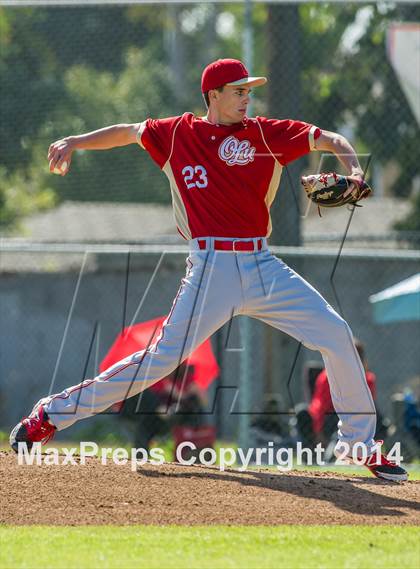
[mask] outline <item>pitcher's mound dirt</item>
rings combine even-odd
[[[296,524],[419,524],[420,482],[409,482],[402,484],[388,483],[372,478],[339,475],[331,473],[290,472],[284,473],[266,470],[242,472],[232,470],[221,472],[216,468],[170,464],[160,466],[144,465],[133,473],[129,465],[119,466],[109,463],[104,467],[97,458],[87,460],[86,465],[70,466],[18,466],[16,454],[9,452],[0,452],[0,524],[43,524],[66,525],[101,524],[167,524],[190,525],[223,524],[259,525]]]

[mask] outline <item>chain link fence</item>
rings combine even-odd
[[[219,57],[245,58],[253,75],[268,75],[269,83],[253,94],[252,114],[283,118],[297,118],[343,134],[354,143],[376,194],[362,210],[326,212],[321,219],[308,206],[297,182],[301,173],[337,168],[337,162],[314,153],[292,164],[284,173],[272,214],[274,227],[271,243],[284,247],[277,253],[318,289],[342,314],[365,345],[369,366],[377,375],[377,401],[383,415],[394,421],[393,393],[418,389],[418,321],[379,325],[373,322],[369,296],[419,271],[418,205],[420,190],[418,151],[419,119],[410,89],[399,66],[400,32],[415,39],[420,20],[420,5],[416,3],[170,3],[115,5],[18,6],[4,1],[0,10],[0,225],[1,352],[0,399],[3,410],[0,428],[8,428],[38,397],[81,381],[84,372],[91,376],[121,328],[123,310],[134,315],[145,290],[148,295],[136,317],[138,322],[167,314],[185,268],[185,251],[172,219],[168,183],[146,154],[135,145],[106,152],[79,152],[74,158],[70,175],[63,177],[49,175],[46,157],[49,144],[59,138],[116,123],[132,123],[191,111],[201,116],[205,111],[200,91],[201,72],[208,62]],[[212,340],[222,373],[208,393],[207,422],[216,426],[220,438],[238,438],[275,428],[284,440],[301,436],[293,419],[296,405],[309,402],[309,385],[321,363],[319,355],[298,346],[293,340],[257,322],[238,319],[223,328]],[[132,251],[127,303],[124,296],[127,251]],[[87,365],[88,351],[95,325],[98,331]],[[346,231],[345,245],[333,276],[333,270]],[[75,296],[82,265],[83,273]]]

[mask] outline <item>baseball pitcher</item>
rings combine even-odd
[[[302,180],[308,196],[321,206],[355,203],[369,193],[354,149],[344,137],[298,120],[247,117],[251,89],[266,84],[266,77],[250,77],[245,66],[239,60],[223,59],[209,64],[203,71],[201,87],[207,107],[206,116],[196,116],[190,113],[158,120],[150,118],[135,124],[118,124],[85,134],[63,138],[50,145],[48,156],[50,170],[65,175],[69,172],[74,150],[103,150],[135,143],[150,155],[169,180],[176,223],[179,232],[190,244],[186,272],[158,340],[146,349],[133,354],[93,378],[44,398],[36,404],[31,414],[15,427],[10,436],[11,446],[17,451],[19,442],[32,446],[33,442],[50,440],[54,433],[108,408],[114,403],[135,395],[167,376],[200,344],[234,315],[244,315],[259,319],[290,335],[310,349],[321,351],[327,372],[333,404],[339,418],[339,443],[345,443],[350,458],[356,443],[362,443],[368,449],[365,464],[377,477],[393,480],[407,480],[407,472],[374,450],[375,408],[349,326],[313,287],[268,250],[267,241],[271,231],[270,208],[278,188],[283,166],[312,151],[329,151],[336,155],[348,173],[344,181],[334,173]]]

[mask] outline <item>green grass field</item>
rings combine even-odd
[[[98,526],[72,527],[0,527],[0,567],[7,569],[39,567],[43,569],[124,568],[163,568],[167,569],[190,568],[226,569],[311,568],[384,568],[418,569],[420,557],[420,528],[389,526],[376,527],[362,526],[325,526],[229,527],[225,526],[185,527],[128,526],[124,527]]]
[[[269,568],[302,569],[389,568],[420,569],[420,528],[410,526],[283,526],[274,527],[248,526],[209,526],[191,527],[169,526],[83,526],[72,527],[22,526],[0,526],[0,569],[31,569],[35,567],[45,569],[145,568],[192,569],[260,569]],[[309,472],[328,469],[345,475],[372,476],[364,467],[337,467],[329,464],[327,467],[299,467]],[[420,480],[419,463],[410,466],[410,480]]]

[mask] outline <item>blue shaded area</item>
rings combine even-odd
[[[394,322],[420,320],[420,296],[419,292],[414,292],[414,293],[383,300],[373,303],[373,314],[375,322],[381,324]]]

